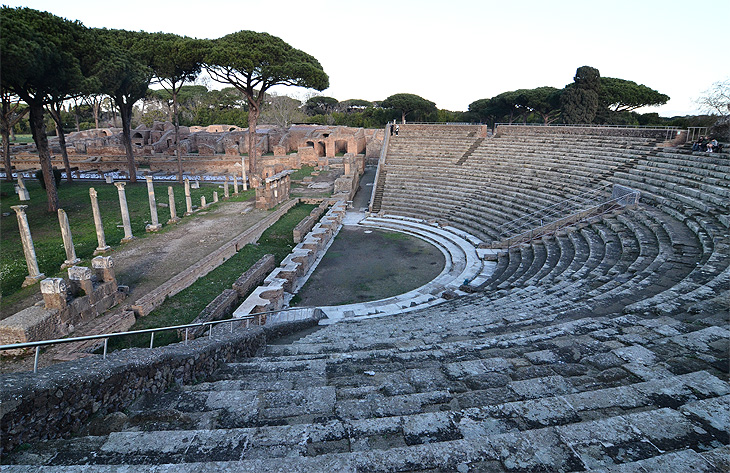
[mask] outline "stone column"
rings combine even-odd
[[[225,176],[224,191],[224,196],[227,200],[230,196],[229,189],[229,179],[227,175]]]
[[[25,287],[34,284],[45,277],[39,270],[37,260],[25,210],[27,209],[27,205],[10,206],[16,213],[20,233],[27,266],[29,274],[21,286]]]
[[[214,191],[213,194],[213,203],[217,203],[219,200],[218,196],[218,192],[216,191]]]
[[[185,178],[184,184],[185,188],[186,209],[185,216],[189,216],[193,213],[192,202],[191,197],[190,182],[188,178]]]
[[[244,191],[248,190],[247,179],[246,167],[245,158],[244,156],[241,157],[242,171],[242,183],[243,191]]]
[[[62,237],[66,254],[66,259],[60,268],[64,269],[74,265],[81,260],[76,256],[68,219],[66,212],[62,209],[58,209],[58,218],[61,230]]]
[[[170,218],[167,223],[170,224],[179,222],[180,218],[176,214],[175,200],[174,195],[174,191],[172,186],[168,186],[169,207],[170,209]]]
[[[125,191],[125,183],[121,182],[114,183],[118,190],[120,206],[124,229],[125,237],[119,242],[124,243],[129,242],[135,238],[132,233],[131,224],[127,203]]]
[[[205,196],[201,196],[201,209],[206,209],[207,207],[206,198]]]
[[[94,252],[94,256],[110,250],[110,246],[107,245],[105,241],[105,235],[98,202],[98,195],[94,188],[90,188],[89,191],[92,205],[92,209],[96,232],[97,236],[98,246]]]
[[[146,232],[156,232],[160,230],[162,226],[159,222],[158,217],[153,183],[152,176],[146,176],[148,195],[151,217],[152,223],[146,226]]]
[[[30,200],[30,196],[28,191],[25,185],[21,172],[18,172],[17,175],[18,186],[19,190],[18,193],[20,201],[28,201]]]
[[[238,195],[239,191],[238,184],[238,179],[236,175],[234,175],[233,178],[233,183],[234,195]]]

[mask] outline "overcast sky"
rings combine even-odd
[[[6,4],[43,10],[94,27],[168,32],[201,38],[216,38],[242,29],[267,32],[316,57],[330,77],[330,88],[321,93],[341,100],[352,99],[380,100],[399,92],[414,93],[435,102],[439,108],[460,111],[477,99],[490,97],[509,90],[547,86],[561,88],[571,82],[577,67],[588,65],[597,68],[603,76],[633,80],[672,97],[665,106],[641,110],[667,116],[699,113],[695,99],[715,82],[730,78],[728,32],[723,26],[730,17],[730,0],[613,0],[609,1],[481,0],[276,0],[152,1],[44,0],[2,1]],[[308,91],[285,87],[277,92],[302,98]]]

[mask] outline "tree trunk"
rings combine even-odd
[[[180,143],[179,128],[179,122],[177,96],[177,91],[173,82],[172,92],[173,102],[174,128],[176,149],[178,169],[178,182],[183,184],[183,179],[182,156]]]
[[[101,103],[101,101],[97,102],[99,103],[95,102],[92,106],[95,123],[95,129],[99,129],[99,114]]]
[[[62,128],[60,103],[53,103],[49,105],[49,112],[54,121],[56,126],[57,136],[59,140],[59,146],[61,147],[63,162],[67,177],[66,179],[68,183],[72,183],[73,179],[71,173],[71,169],[68,157],[65,138],[65,134]]]
[[[2,99],[2,116],[0,116],[0,133],[2,134],[4,163],[6,174],[5,180],[9,182],[13,182],[12,173],[12,165],[10,155],[10,134],[13,126],[10,123],[10,106],[9,102],[5,100],[6,98],[4,93]]]
[[[128,167],[130,184],[137,182],[136,173],[136,167],[131,140],[131,127],[132,105],[131,105],[118,101],[119,110],[122,121],[122,128],[123,142],[126,152]]]
[[[76,104],[74,108],[74,112],[75,122],[76,132],[80,132],[80,120],[78,111],[78,107]]]
[[[257,122],[260,111],[257,104],[249,102],[249,110],[248,121],[249,129],[248,138],[249,174],[249,179],[254,178],[258,181],[262,180],[262,172],[260,168],[260,160],[258,159],[257,140],[256,132]]]
[[[4,161],[6,176],[5,180],[9,182],[13,182],[12,171],[12,166],[10,154],[10,132],[7,128],[3,126],[2,129],[3,151]]]
[[[56,213],[59,207],[59,200],[52,169],[51,159],[48,144],[44,119],[44,109],[42,104],[32,101],[29,104],[31,131],[38,151],[43,177],[46,187],[48,206],[47,208],[49,212]]]

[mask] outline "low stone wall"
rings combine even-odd
[[[311,211],[309,216],[305,217],[293,230],[293,237],[294,243],[300,243],[306,234],[310,232],[321,216],[325,212],[328,205],[327,201],[322,201],[319,206]]]
[[[269,341],[317,325],[315,318],[298,321],[248,329],[241,328],[212,338],[205,337],[185,343],[179,343],[155,349],[127,349],[112,353],[104,361],[100,355],[47,367],[36,373],[28,372],[3,375],[0,393],[0,453],[9,452],[21,444],[37,440],[67,437],[80,429],[82,423],[94,415],[101,415],[125,409],[144,393],[162,393],[174,384],[183,384],[207,378],[223,363],[246,357],[251,357]]]
[[[668,136],[668,130],[664,129],[640,128],[629,128],[586,126],[541,126],[519,125],[498,125],[495,132],[496,136],[550,135],[605,136],[646,138],[656,140],[665,140]],[[673,135],[668,139],[674,139]]]
[[[115,276],[111,257],[96,256],[92,261],[93,269],[80,266],[73,266],[68,269],[69,281],[62,278],[47,278],[41,281],[40,287],[44,300],[44,306],[35,305],[22,310],[0,322],[0,345],[22,343],[34,341],[61,338],[73,332],[75,326],[90,321],[125,299],[126,292],[119,290]],[[15,355],[22,354],[23,350],[8,350],[4,354]]]
[[[245,272],[233,283],[232,288],[237,291],[238,295],[242,298],[247,296],[254,287],[258,286],[275,267],[276,260],[273,254],[266,254]]]
[[[233,283],[232,289],[226,289],[205,307],[198,316],[190,323],[198,323],[221,320],[231,315],[241,300],[247,296],[251,290],[262,283],[266,277],[275,267],[275,257],[271,254],[266,254]],[[205,326],[188,329],[188,339],[196,338],[204,334],[207,329]],[[185,340],[185,330],[182,329],[177,331],[181,340]]]
[[[233,318],[241,318],[251,314],[281,309],[284,303],[285,292],[291,292],[301,277],[306,274],[342,224],[346,211],[346,203],[342,201],[335,202],[325,216],[313,228],[282,262],[279,266],[266,277],[264,284],[257,287],[233,313]],[[259,322],[264,323],[266,315],[262,315]]]
[[[238,251],[247,244],[256,242],[264,231],[298,203],[298,199],[292,199],[282,205],[263,220],[227,243],[211,254],[161,285],[155,290],[137,300],[132,309],[137,316],[145,316],[160,305],[167,297],[176,294],[189,286],[199,278],[204,276],[234,255]]]

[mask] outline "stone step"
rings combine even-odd
[[[438,412],[378,419],[341,421],[337,420],[319,424],[233,429],[144,432],[116,432],[104,437],[90,437],[41,443],[42,449],[29,449],[13,457],[14,463],[38,465],[98,464],[157,465],[214,461],[219,462],[254,462],[268,461],[269,468],[289,459],[297,459],[310,466],[331,464],[335,457],[346,464],[355,460],[359,471],[400,471],[406,464],[413,471],[435,468],[454,468],[453,458],[460,459],[459,463],[489,461],[497,469],[532,471],[542,470],[578,471],[601,468],[656,458],[669,452],[678,454],[688,449],[707,454],[706,462],[719,461],[727,443],[727,433],[716,427],[726,427],[727,421],[718,423],[713,416],[727,416],[727,398],[684,404],[676,410],[668,407],[585,420],[563,414],[571,407],[563,400],[557,404],[546,402],[529,406],[504,405],[500,409],[467,409],[456,412]],[[520,425],[519,419],[530,420]],[[555,425],[539,427],[546,423]]]

